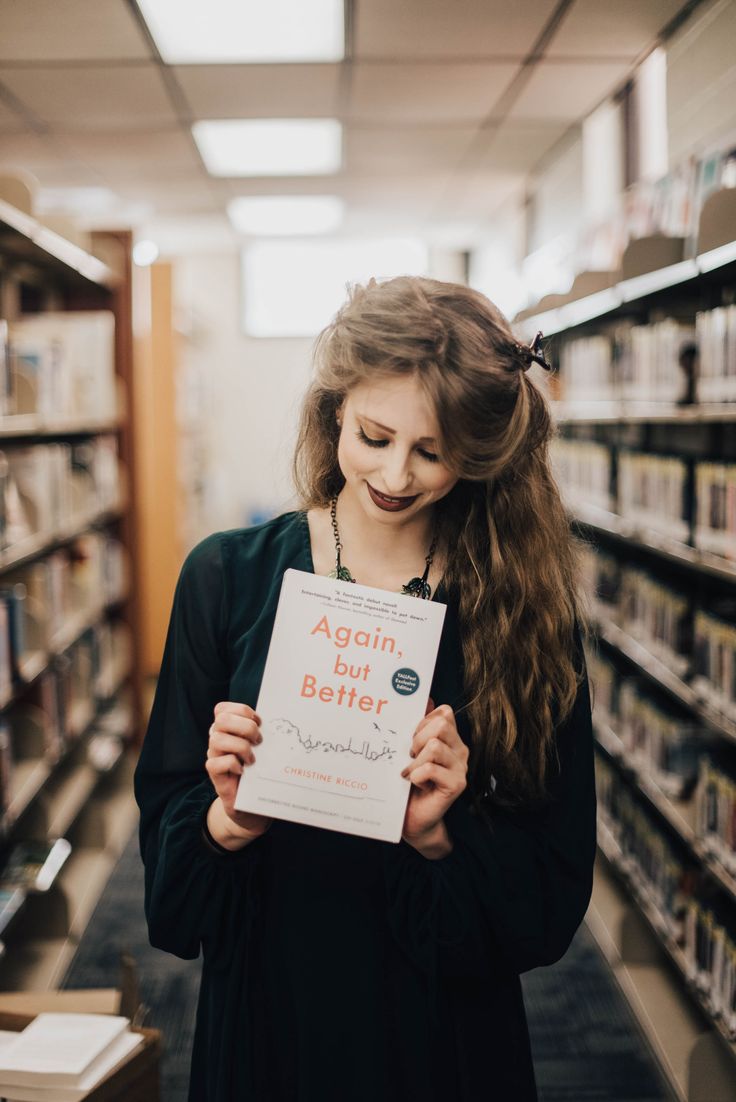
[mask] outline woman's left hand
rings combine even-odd
[[[458,733],[453,709],[447,703],[435,708],[430,697],[427,712],[417,727],[411,744],[414,758],[402,772],[412,783],[403,829],[402,837],[413,844],[435,834],[447,810],[466,788],[469,751]]]

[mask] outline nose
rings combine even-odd
[[[395,446],[385,449],[384,460],[382,467],[382,473],[384,492],[390,496],[406,496],[412,493],[413,477],[410,451]]]

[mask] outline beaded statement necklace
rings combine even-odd
[[[414,577],[407,583],[403,585],[401,592],[404,594],[428,600],[431,596],[431,588],[428,582],[429,572],[436,548],[438,538],[435,534],[426,559],[426,565],[423,575]],[[342,544],[340,540],[336,514],[337,496],[331,498],[331,519],[336,549],[336,565],[334,570],[329,573],[328,577],[355,583],[356,579],[351,574],[348,568],[341,563],[341,556]]]

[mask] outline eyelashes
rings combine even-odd
[[[378,440],[373,439],[367,436],[360,427],[356,434],[359,440],[370,447],[377,448],[385,447],[390,441],[384,439]],[[420,448],[418,448],[419,454],[428,461],[434,463],[439,462],[439,456]]]

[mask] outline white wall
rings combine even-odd
[[[667,45],[667,100],[669,155],[671,167],[678,164],[689,154],[698,154],[708,151],[723,138],[730,135],[730,141],[736,142],[736,64],[734,50],[736,42],[736,3],[732,0],[716,0],[697,11]]]
[[[192,327],[182,351],[189,374],[200,373],[202,406],[199,428],[203,438],[205,461],[205,505],[201,521],[202,533],[250,524],[253,511],[273,514],[289,507],[293,492],[289,471],[299,403],[309,381],[312,340],[295,338],[272,340],[249,339],[240,328],[240,259],[236,252],[218,255],[195,255],[174,260],[174,297],[182,328]]]

